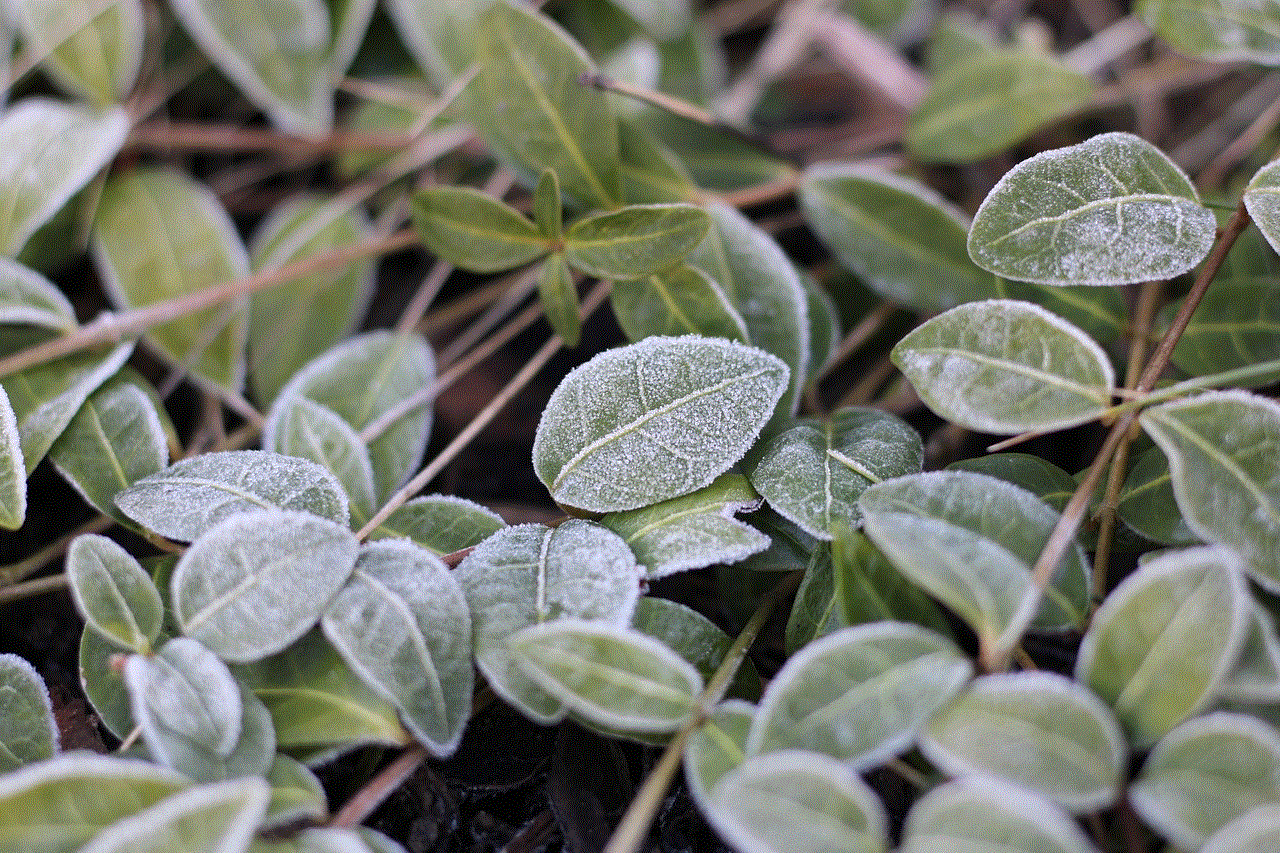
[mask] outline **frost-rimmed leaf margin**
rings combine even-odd
[[[265,816],[271,793],[269,785],[263,779],[247,777],[198,786],[175,794],[143,811],[119,821],[101,832],[81,849],[81,853],[162,853],[167,842],[178,839],[201,846],[194,848],[220,853],[247,850],[256,830]]]
[[[25,519],[27,504],[27,473],[16,416],[6,391],[0,385],[0,527],[11,530],[21,527]]]
[[[40,760],[50,758],[60,749],[60,735],[47,686],[34,667],[27,660],[16,654],[0,653],[0,773],[5,773]]]
[[[160,594],[149,576],[132,556],[112,540],[98,535],[84,534],[72,541],[65,560],[65,570],[73,600],[88,628],[116,645],[147,655],[160,634],[164,609]]]

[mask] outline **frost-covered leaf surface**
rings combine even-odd
[[[328,816],[327,797],[320,781],[306,766],[287,756],[277,754],[265,777],[271,787],[271,797],[263,823],[263,828],[277,827],[301,820],[323,822]]]
[[[1252,810],[1223,828],[1201,849],[1202,853],[1267,853],[1277,848],[1280,843],[1280,806],[1272,805],[1264,805]]]
[[[1255,600],[1252,604],[1250,622],[1245,641],[1239,658],[1220,686],[1218,692],[1220,698],[1242,702],[1280,702],[1280,636],[1277,632],[1274,618],[1268,610]]]
[[[52,757],[59,747],[59,731],[53,714],[47,687],[33,666],[22,657],[12,654],[0,654],[0,772],[6,773],[28,764]]]
[[[1006,278],[1052,285],[1082,284],[1109,285],[1170,278],[1189,270],[1204,258],[1213,243],[1216,227],[1214,213],[1199,204],[1198,195],[1184,173],[1161,151],[1139,138],[1125,133],[1106,133],[1074,146],[1042,152],[1016,165],[992,189],[974,217],[967,247],[976,264]]]
[[[1031,492],[1059,512],[1066,505],[1077,486],[1075,479],[1063,469],[1037,456],[1020,453],[995,453],[957,461],[947,466],[947,470],[961,470],[984,474],[1009,482]]]
[[[107,640],[91,629],[82,630],[78,652],[79,682],[91,707],[106,730],[122,741],[135,727],[127,691],[120,671],[113,665],[113,661],[117,663],[121,650],[119,646]]]
[[[1274,250],[1280,245],[1280,164],[1273,162],[1265,166],[1256,173],[1243,194],[1243,201],[1252,219]],[[1276,43],[1278,58],[1280,60],[1280,27],[1276,32]],[[1275,7],[1276,12],[1280,14],[1280,5],[1271,0],[1262,0]]]
[[[1266,65],[1280,65],[1280,4],[1273,0],[1140,0],[1135,5],[1135,11],[1143,21],[1181,53],[1213,61],[1227,61],[1238,60]]]
[[[18,529],[25,519],[27,498],[27,471],[24,461],[16,415],[2,386],[0,386],[0,527],[7,529]]]
[[[357,555],[357,542],[349,530],[333,522],[302,512],[270,509],[233,514],[201,535],[181,557],[172,576],[172,607],[182,632],[205,643],[226,660],[237,662],[257,660],[284,648],[313,626],[328,603],[351,574]]]
[[[23,323],[63,331],[72,329],[77,325],[74,310],[60,290],[40,273],[8,258],[0,257],[0,323]]]
[[[82,535],[72,542],[66,557],[66,572],[70,589],[77,608],[89,628],[120,647],[143,654],[149,653],[161,630],[163,615],[163,604],[159,593],[151,579],[134,558],[112,540],[96,535]]]
[[[786,364],[761,350],[722,340],[687,337],[646,339],[640,343],[604,352],[569,373],[550,397],[532,445],[535,471],[559,504],[602,513],[634,509],[686,494],[709,484],[745,453],[785,391],[788,375]]]
[[[975,430],[1003,434],[1058,429],[1095,419],[1109,406],[1115,375],[1109,358],[1099,345],[1075,326],[1034,304],[1012,300],[992,300],[961,305],[922,324],[897,343],[891,357],[930,408],[947,419]]]
[[[284,456],[309,460],[323,467],[336,479],[348,501],[351,520],[360,527],[376,512],[372,463],[367,446],[347,421],[327,407],[299,395],[289,395],[272,407],[264,429],[273,451]]]
[[[174,795],[144,811],[120,821],[101,833],[82,849],[82,853],[165,853],[176,850],[189,850],[201,853],[229,853],[246,850],[266,811],[271,791],[264,780],[252,778],[237,779],[195,787]]]
[[[14,21],[24,40],[40,58],[40,67],[54,78],[61,87],[99,107],[123,101],[134,83],[141,65],[144,28],[142,6],[139,0],[111,0],[107,2],[66,3],[59,0],[17,0],[9,5]]]
[[[370,540],[389,538],[406,538],[441,557],[475,545],[507,525],[498,514],[474,502],[448,495],[428,495],[410,500],[392,513],[387,520],[370,534]]]
[[[443,91],[473,60],[477,26],[476,18],[480,11],[493,4],[493,0],[439,0],[428,5],[414,0],[387,0],[384,4],[387,14],[395,24],[406,45],[424,72],[438,91]]]
[[[180,541],[191,541],[229,517],[249,511],[271,509],[300,511],[344,525],[348,522],[347,498],[340,483],[328,470],[311,461],[264,451],[226,451],[193,456],[139,481],[116,495],[115,503],[128,517],[158,534]]]
[[[500,200],[470,187],[440,186],[417,192],[413,198],[413,222],[425,245],[438,257],[460,268],[476,272],[496,272],[526,264],[546,254],[553,244],[530,219]]]
[[[641,278],[615,282],[611,291],[611,305],[618,323],[633,343],[651,336],[675,336],[692,334],[747,342],[748,335],[744,321],[720,287],[700,268],[678,265],[671,269]]]
[[[667,270],[680,261],[703,240],[710,226],[707,214],[700,208],[687,204],[629,206],[620,210],[593,214],[573,223],[564,234],[565,259],[574,268],[593,276],[606,279],[633,279]]]
[[[1250,602],[1239,559],[1224,548],[1196,548],[1164,554],[1145,563],[1113,590],[1097,611],[1081,645],[1074,675],[1111,705],[1135,746],[1148,746],[1209,702],[1237,659],[1243,646],[1250,619]]]

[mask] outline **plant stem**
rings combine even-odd
[[[65,574],[57,574],[7,586],[0,588],[0,604],[18,600],[66,588],[69,583]]]
[[[111,527],[116,522],[107,516],[98,516],[62,537],[23,560],[0,567],[0,590],[25,578],[64,554],[73,539],[85,533],[99,533]]]
[[[424,746],[415,742],[409,746],[390,764],[381,771],[352,797],[327,823],[332,827],[349,828],[357,826],[373,812],[387,797],[407,781],[428,756]]]

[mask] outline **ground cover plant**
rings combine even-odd
[[[276,0],[272,2],[7,0],[7,99],[0,124],[0,512],[8,561],[0,572],[0,850],[27,851],[780,851],[1268,851],[1280,844],[1280,403],[1280,165],[1271,162],[1280,115],[1280,5],[1273,0],[1032,3],[568,0],[539,7],[502,0]]]

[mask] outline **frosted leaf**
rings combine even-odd
[[[25,466],[16,416],[4,388],[0,385],[0,527],[7,529],[19,529],[25,519],[27,504],[27,471]]]
[[[453,553],[478,544],[486,538],[507,525],[497,513],[472,501],[450,495],[427,495],[409,501],[392,513],[387,520],[370,534],[369,540],[397,537],[410,539],[416,544],[440,556]]]
[[[8,258],[0,258],[0,323],[23,323],[63,331],[71,330],[77,325],[74,310],[62,292],[40,273]]]
[[[707,798],[710,790],[720,778],[741,764],[745,758],[745,743],[755,711],[755,706],[741,700],[731,699],[717,705],[704,724],[693,731],[686,742],[683,760],[684,775],[691,797],[704,814],[708,809]]]
[[[52,757],[59,748],[59,732],[46,685],[34,667],[19,655],[4,653],[0,655],[0,773],[7,773],[24,765]]]
[[[1268,853],[1280,847],[1280,806],[1272,804],[1259,807],[1250,811],[1221,829],[1201,850],[1201,853]]]
[[[533,447],[534,469],[558,503],[594,512],[634,509],[692,492],[706,485],[744,455],[783,395],[789,373],[785,363],[761,350],[718,339],[657,337],[602,353],[570,372],[551,395],[537,430]]]
[[[621,626],[629,622],[639,594],[641,571],[625,542],[605,527],[579,520],[570,520],[554,529],[532,524],[504,528],[477,546],[454,570],[470,606],[476,663],[495,692],[535,721],[550,723],[563,718],[566,709],[538,687],[516,666],[504,641],[519,629],[565,617],[602,621]]]
[[[199,786],[175,795],[142,812],[123,819],[107,828],[81,849],[80,853],[167,853],[176,849],[184,849],[225,853],[247,850],[266,812],[271,793],[267,782],[256,778],[237,778],[232,780]]]
[[[39,69],[54,79],[64,90],[97,106],[123,102],[135,83],[142,62],[143,42],[146,27],[140,0],[112,0],[105,2],[64,3],[59,0],[16,0],[9,4],[11,21],[21,33],[26,48],[39,62]]]
[[[1250,623],[1243,648],[1239,658],[1230,672],[1219,687],[1218,694],[1221,699],[1246,703],[1271,703],[1280,702],[1280,637],[1277,633],[1274,619],[1269,611],[1256,601],[1252,602]]]
[[[1243,201],[1250,216],[1273,249],[1280,251],[1280,214],[1280,163],[1271,162],[1259,170],[1251,180],[1243,195]]]
[[[101,536],[86,534],[73,539],[66,558],[66,572],[73,599],[88,628],[119,646],[146,655],[160,634],[163,616],[163,604],[159,593],[150,577],[133,557],[113,541]]]
[[[346,526],[348,519],[347,499],[339,482],[328,470],[311,461],[263,451],[229,451],[199,455],[182,461],[123,490],[115,498],[116,505],[133,520],[164,537],[190,542],[228,517],[248,511],[266,509],[301,510]]]
[[[354,525],[361,526],[376,512],[373,471],[367,447],[350,424],[326,406],[297,395],[279,397],[278,405],[272,406],[263,429],[265,446],[272,451],[287,456],[310,460],[327,469],[339,482],[349,502]]]
[[[131,655],[125,663],[124,680],[128,688],[134,717],[141,726],[153,756],[168,766],[175,766],[165,748],[177,737],[200,744],[219,757],[229,756],[241,738],[243,708],[239,687],[226,665],[211,651],[192,638],[180,637],[166,642],[153,656]]]
[[[1170,278],[1189,270],[1206,256],[1215,238],[1216,220],[1212,212],[1200,204],[1196,190],[1182,171],[1157,148],[1129,133],[1107,133],[1070,147],[1040,153],[1015,166],[995,185],[975,215],[968,241],[969,254],[979,266],[1010,279],[1053,285],[1111,285]]]

